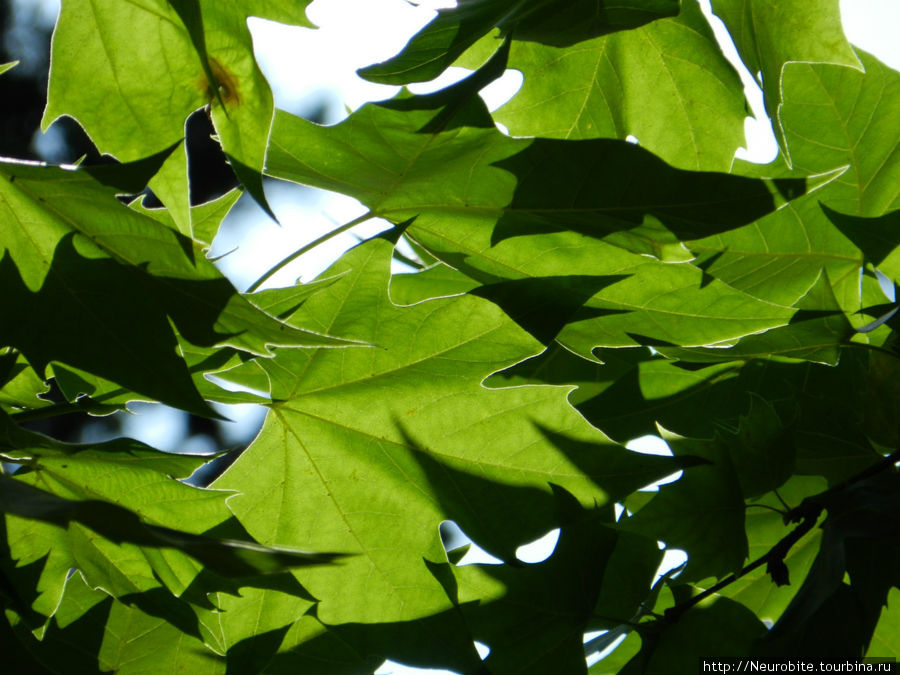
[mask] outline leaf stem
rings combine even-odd
[[[821,511],[814,513],[808,513],[800,524],[772,547],[769,551],[744,567],[738,572],[730,575],[721,581],[689,599],[670,608],[664,612],[664,620],[674,623],[689,609],[695,606],[708,597],[715,594],[765,563],[775,560],[783,564],[783,559],[792,546],[811,530],[817,521]]]
[[[340,226],[302,247],[286,257],[270,269],[254,282],[245,292],[250,293],[255,292],[258,288],[275,274],[289,264],[298,258],[321,244],[342,233],[376,216],[371,210],[345,224]]]
[[[791,511],[791,507],[784,499],[781,495],[776,488],[773,491],[775,495],[787,512]]]

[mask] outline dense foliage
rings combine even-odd
[[[585,656],[625,639],[589,673],[694,673],[700,657],[760,655],[848,658],[900,655],[900,480],[896,468],[900,438],[900,322],[890,288],[900,274],[900,74],[845,42],[836,0],[712,0],[750,70],[758,74],[780,146],[779,158],[765,167],[735,160],[747,110],[742,89],[695,0],[466,0],[441,13],[394,58],[361,71],[371,81],[401,84],[432,79],[454,63],[472,68],[469,77],[432,95],[402,93],[327,128],[278,110],[253,56],[248,15],[307,26],[302,0],[64,0],[54,35],[45,128],[62,114],[76,118],[99,148],[122,164],[74,169],[6,161],[0,165],[0,508],[3,512],[0,567],[5,672],[372,673],[385,659],[473,674],[585,673]],[[394,228],[355,246],[313,283],[241,294],[204,255],[238,192],[192,207],[184,143],[185,118],[205,106],[236,177],[264,209],[263,175],[351,195]],[[269,408],[264,427],[249,448],[208,488],[183,481],[210,458],[163,452],[129,439],[75,446],[35,433],[30,420],[78,412],[107,415],[138,399],[215,417],[211,403],[261,402]],[[509,68],[523,72],[524,88],[492,115],[477,92]],[[459,565],[464,551],[446,545],[446,520],[503,563]],[[559,543],[544,563],[520,562],[516,548],[559,527]],[[646,433],[665,436],[673,455],[652,457],[623,446]],[[660,543],[687,552],[687,564],[659,578]],[[415,250],[415,273],[390,273],[400,239]],[[136,197],[147,185],[167,208],[150,210]],[[653,492],[640,489],[680,470],[680,478]]]

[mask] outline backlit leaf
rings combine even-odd
[[[151,154],[183,138],[185,118],[196,109],[209,104],[216,129],[237,176],[260,203],[267,208],[260,177],[273,111],[272,94],[253,57],[251,36],[246,22],[248,15],[309,26],[302,11],[308,2],[288,3],[282,1],[222,3],[197,0],[147,0],[123,2],[84,0],[65,0],[54,35],[49,99],[42,123],[44,130],[61,115],[71,115],[81,123],[100,150],[127,162]],[[186,158],[182,151],[167,164],[151,187],[171,209],[172,218],[184,234],[190,232]]]
[[[388,266],[393,242],[379,237],[352,250],[327,275],[344,274],[333,285],[308,300],[301,309],[308,323],[372,342],[376,348],[334,351],[279,350],[271,363],[261,363],[271,378],[274,404],[258,440],[215,485],[242,491],[228,503],[245,527],[260,541],[288,546],[305,539],[310,547],[357,553],[342,566],[297,576],[313,595],[340,587],[341,593],[323,600],[318,613],[323,622],[409,620],[447,607],[445,593],[420,561],[441,559],[438,524],[452,518],[484,548],[505,559],[513,559],[516,547],[556,525],[549,481],[560,485],[586,504],[613,500],[670,471],[673,461],[629,453],[589,427],[565,402],[564,390],[548,387],[487,390],[476,383],[493,370],[542,350],[541,345],[492,303],[474,296],[441,299],[401,308],[390,303],[387,296]],[[275,482],[277,491],[264,486],[259,477]]]
[[[679,344],[709,344],[784,324],[794,310],[735,292],[715,282],[704,285],[701,271],[688,265],[665,265],[652,262],[647,256],[680,261],[685,253],[678,240],[735,228],[773,211],[782,200],[781,188],[791,197],[803,191],[803,182],[773,183],[713,173],[693,173],[672,169],[642,149],[623,142],[601,139],[573,142],[508,138],[490,126],[483,106],[471,91],[495,67],[491,63],[470,79],[438,94],[367,105],[341,124],[327,129],[279,112],[266,169],[275,176],[338,191],[359,198],[374,214],[399,223],[413,218],[408,234],[449,264],[481,282],[574,274],[598,278],[577,292],[590,298],[560,337],[585,354],[594,346],[621,346],[638,344],[628,332]],[[290,149],[303,147],[302,157]]]
[[[93,178],[89,172],[8,163],[0,166],[0,212],[6,224],[0,231],[0,246],[4,248],[0,266],[5,291],[0,306],[7,320],[0,326],[0,344],[17,347],[40,376],[52,360],[95,373],[134,391],[199,414],[212,415],[192,384],[185,364],[176,354],[177,341],[170,320],[189,342],[206,348],[226,344],[257,354],[266,354],[268,344],[343,344],[347,343],[287,326],[252,306],[206,259],[196,243],[160,223],[120,204],[110,189]],[[28,337],[36,331],[44,336],[37,342]]]
[[[636,27],[658,18],[672,15],[678,11],[678,0],[629,0],[613,3],[603,0],[527,0],[523,3],[512,0],[461,0],[454,9],[439,11],[438,16],[412,39],[402,52],[388,61],[362,69],[360,75],[375,82],[401,84],[430,80],[436,77],[468,48],[495,28],[513,35],[516,39],[556,45],[567,45],[610,32]]]
[[[774,120],[779,140],[785,140],[779,125],[782,113],[784,78],[797,64],[826,63],[859,68],[860,64],[846,38],[840,23],[839,0],[793,0],[761,3],[750,0],[712,0],[712,11],[725,22],[745,64],[753,75],[760,79],[764,90],[766,107],[770,117]],[[786,139],[790,154],[794,155],[790,139]]]
[[[524,83],[520,93],[493,115],[515,136],[535,136],[570,139],[636,137],[640,144],[674,166],[696,170],[730,170],[735,150],[744,143],[745,104],[740,79],[721,53],[712,32],[695,0],[683,0],[679,16],[655,21],[634,30],[612,33],[572,46],[562,47],[516,40],[510,50],[509,67],[523,72]]]

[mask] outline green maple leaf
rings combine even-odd
[[[660,487],[659,492],[651,501],[623,523],[624,529],[651,537],[661,537],[669,547],[684,550],[688,555],[688,565],[678,580],[700,580],[711,576],[720,577],[739,570],[747,556],[747,541],[745,531],[744,500],[742,495],[739,474],[725,444],[681,439],[677,442],[669,441],[675,456],[687,455],[704,459],[707,463],[688,468],[679,480]]]
[[[566,45],[610,32],[636,27],[664,16],[670,16],[678,11],[678,0],[629,0],[611,3],[604,0],[461,0],[454,9],[439,11],[438,16],[421,31],[413,37],[401,53],[385,62],[362,69],[359,74],[371,81],[390,84],[405,84],[433,79],[483,36],[496,28],[513,35],[516,39]]]
[[[796,589],[796,582],[805,577],[815,557],[819,544],[820,532],[816,529],[790,550],[784,561],[788,567],[791,585],[775,586],[765,568],[761,567],[740,578],[724,591],[725,595],[739,602],[763,619],[776,621],[790,601]],[[777,493],[769,493],[747,505],[746,519],[750,559],[755,559],[767,553],[785,534],[783,515],[778,511],[784,509],[784,503],[793,506],[799,505],[804,498],[825,490],[826,484],[820,477],[793,476],[786,484],[779,487]]]
[[[248,613],[246,627],[255,633],[228,650],[229,662],[248,668],[258,668],[261,662],[266,662],[265,673],[286,674],[301,672],[316,675],[348,675],[376,671],[386,658],[420,668],[451,668],[460,672],[477,671],[481,665],[479,656],[457,610],[450,609],[435,615],[412,621],[373,623],[347,623],[327,626],[318,619],[316,608],[312,608],[304,615],[289,625],[260,634],[249,622],[259,617]]]
[[[723,20],[731,35],[742,59],[752,74],[760,79],[764,91],[766,108],[775,125],[776,134],[783,145],[787,139],[788,154],[792,156],[793,150],[781,127],[782,106],[791,107],[782,98],[783,80],[794,68],[817,63],[841,65],[859,69],[860,63],[846,39],[840,21],[840,8],[837,0],[761,2],[750,0],[712,0],[712,11]]]
[[[50,406],[52,402],[37,397],[39,394],[46,393],[48,387],[45,383],[28,364],[25,358],[19,353],[9,349],[0,359],[0,403],[7,412],[13,408],[34,408]]]
[[[177,625],[172,614],[164,618],[117,601],[102,591],[91,588],[78,573],[67,579],[65,591],[57,612],[40,645],[25,637],[26,645],[32,649],[39,661],[53,672],[114,672],[134,675],[157,672],[162,667],[206,675],[222,675],[227,671],[224,659],[212,651],[197,637],[185,634]]]
[[[798,311],[787,326],[779,327],[761,334],[748,336],[739,341],[735,346],[721,349],[699,348],[689,350],[660,348],[660,353],[669,357],[698,362],[732,361],[738,359],[768,358],[785,359],[800,359],[833,365],[838,365],[842,345],[848,344],[855,331],[838,304],[826,273],[822,274],[807,294],[796,303]]]
[[[826,64],[795,64],[785,70],[781,88],[786,103],[781,119],[795,169],[810,175],[838,171],[837,177],[810,194],[793,201],[780,210],[747,227],[688,243],[707,273],[739,289],[776,302],[793,304],[812,286],[822,269],[826,270],[840,305],[849,313],[861,309],[858,269],[867,260],[883,261],[896,246],[885,232],[876,242],[840,216],[880,217],[900,207],[896,188],[900,167],[893,152],[899,137],[893,112],[900,97],[900,75],[865,53],[859,53],[867,72]]]
[[[203,255],[200,245],[161,223],[122,205],[115,197],[116,190],[100,181],[117,181],[146,166],[141,163],[109,169],[73,170],[8,163],[0,164],[0,214],[6,224],[0,231],[0,275],[5,289],[0,308],[6,319],[0,327],[0,343],[18,348],[41,378],[51,361],[95,374],[137,393],[207,416],[213,414],[196,390],[184,360],[176,353],[178,341],[170,320],[187,342],[207,349],[226,344],[257,355],[267,353],[267,344],[343,344],[338,340],[292,328],[256,308],[238,292]],[[147,180],[144,174],[128,180],[131,189]]]
[[[765,626],[745,607],[726,598],[714,598],[707,605],[691,609],[676,623],[661,626],[660,632],[649,630],[642,634],[643,645],[640,652],[619,672],[623,675],[641,673],[656,675],[671,672],[687,672],[695,667],[699,659],[721,657],[734,658],[750,655],[754,642],[766,633]]]
[[[259,438],[214,485],[242,493],[229,500],[229,506],[252,535],[262,542],[321,547],[357,554],[340,567],[297,576],[321,602],[318,613],[323,622],[408,620],[446,609],[447,597],[421,561],[443,559],[437,525],[452,518],[487,550],[510,561],[517,547],[556,525],[548,482],[562,486],[587,505],[620,498],[672,466],[671,461],[629,453],[589,427],[566,403],[564,390],[534,386],[492,391],[477,384],[492,371],[542,350],[541,344],[509,318],[493,302],[469,295],[397,308],[386,296],[393,241],[377,237],[350,252],[327,273],[341,278],[308,300],[291,320],[365,339],[377,347],[339,351],[279,350],[273,360],[260,364],[270,377],[273,405]]]
[[[479,70],[441,92],[368,104],[332,128],[273,111],[272,95],[253,57],[248,16],[306,26],[306,0],[64,0],[54,39],[45,128],[61,115],[75,116],[100,148],[126,164],[76,169],[0,163],[0,512],[0,638],[8,669],[24,672],[366,673],[385,660],[468,673],[587,672],[584,655],[626,640],[590,673],[693,672],[700,657],[889,654],[897,618],[897,474],[885,456],[897,442],[897,304],[880,288],[898,280],[900,75],[845,41],[836,1],[713,0],[747,67],[760,81],[784,156],[764,167],[733,160],[745,112],[737,78],[718,50],[696,0],[462,0],[426,26],[397,57],[361,71],[367,78],[396,84],[430,79],[456,63]],[[203,257],[239,192],[191,208],[183,141],[186,116],[205,106],[236,175],[265,207],[261,171],[358,198],[370,211],[335,232],[379,216],[396,228],[357,246],[314,283],[241,295]],[[262,401],[270,409],[262,432],[210,490],[183,482],[206,458],[164,454],[131,440],[65,445],[16,425],[66,412],[110,413],[134,399],[156,400],[210,416],[209,402]],[[774,587],[762,565],[686,610],[696,592],[775,548],[788,531],[779,511],[802,502],[829,515],[782,557],[794,586]],[[511,67],[524,73],[523,91],[492,116],[477,93]],[[445,550],[448,520],[503,564],[461,565],[464,549]],[[516,548],[556,527],[561,531],[555,554],[540,564],[522,564]],[[643,456],[618,444],[668,429],[674,457]],[[688,552],[687,566],[653,581],[662,556],[657,540]],[[148,182],[167,209],[119,201],[143,191]],[[654,495],[636,490],[679,469],[684,474]],[[417,272],[391,276],[391,261],[405,262]],[[472,640],[492,650],[483,663]]]
[[[493,116],[516,136],[535,136],[571,139],[636,137],[642,147],[649,149],[670,164],[687,169],[729,171],[737,148],[744,144],[745,103],[741,84],[736,72],[725,59],[708,24],[695,0],[685,0],[677,17],[662,19],[633,30],[617,32],[564,48],[518,40],[511,46],[509,67],[523,72],[523,88]]]
[[[298,564],[329,562],[333,557],[262,547],[251,541],[228,539],[207,534],[228,525],[230,514],[224,503],[229,493],[194,488],[175,479],[186,477],[207,461],[208,457],[165,454],[134,441],[120,440],[92,446],[64,444],[14,427],[4,416],[2,427],[3,460],[23,463],[26,467],[14,478],[0,477],[0,508],[5,514],[5,531],[9,557],[18,564],[4,573],[21,584],[32,573],[37,580],[34,598],[21,598],[33,616],[27,616],[39,635],[43,635],[46,618],[55,614],[70,570],[78,568],[91,585],[153,612],[191,612],[190,607],[175,598],[198,598],[223,586],[221,579],[206,579],[205,570],[227,577],[244,578],[279,571]],[[200,614],[199,621],[215,625],[213,618]]]
[[[216,130],[236,175],[256,199],[268,210],[260,177],[274,108],[271,91],[254,58],[247,17],[251,15],[282,22],[309,26],[303,11],[308,2],[292,3],[281,1],[223,3],[200,0],[89,1],[67,0],[63,5],[54,35],[48,102],[42,122],[44,131],[60,115],[69,115],[78,120],[101,151],[127,162],[156,153],[184,138],[184,125],[187,115],[208,104]],[[167,206],[181,233],[192,234],[189,209],[186,156],[183,146],[179,146],[150,186]]]
[[[605,520],[599,513],[593,513],[563,525],[554,553],[543,563],[520,566],[470,565],[454,567],[460,610],[475,639],[492,647],[484,665],[491,673],[543,673],[556,668],[566,672],[578,672],[584,668],[581,646],[608,567],[619,543],[617,534],[601,522]]]
[[[438,94],[367,105],[340,124],[326,129],[281,112],[277,116],[266,170],[274,176],[349,194],[370,207],[370,214],[398,223],[412,219],[408,234],[447,263],[484,284],[506,279],[581,275],[595,286],[576,286],[586,310],[574,318],[559,338],[585,354],[597,345],[622,346],[638,344],[627,332],[677,344],[710,344],[784,324],[794,310],[735,291],[715,282],[704,285],[701,270],[688,265],[659,264],[648,259],[648,254],[669,261],[683,261],[688,254],[679,241],[705,232],[729,230],[755,220],[778,206],[783,190],[789,198],[803,191],[803,182],[770,182],[711,173],[693,173],[672,169],[645,151],[628,143],[603,139],[571,141],[512,139],[497,131],[475,92],[503,63],[502,53],[469,79]]]
[[[866,652],[891,587],[900,586],[898,537],[900,522],[897,516],[898,473],[890,470],[835,487],[828,492],[807,498],[800,508],[815,504],[828,510],[822,526],[821,546],[806,578],[772,629],[760,642],[758,652],[763,656],[773,652],[801,656],[822,653],[824,657],[833,659],[850,658]],[[853,618],[843,630],[837,630],[837,617],[841,613]],[[828,638],[825,644],[818,640],[823,634]]]
[[[896,658],[900,657],[900,651],[894,638],[900,628],[900,589],[894,588],[889,593],[885,608],[882,612],[877,628],[870,643],[866,657],[892,657]]]

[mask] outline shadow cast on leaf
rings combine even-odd
[[[673,168],[646,150],[628,142],[609,139],[598,139],[561,142],[547,139],[536,139],[520,152],[494,164],[517,177],[517,185],[511,202],[493,229],[491,244],[495,245],[511,237],[568,230],[599,239],[633,252],[662,257],[661,247],[723,233],[751,223],[776,209],[781,201],[799,196],[807,192],[805,179],[766,180],[712,172],[693,172]]]
[[[196,390],[184,361],[178,357],[178,342],[169,323],[170,317],[185,338],[199,346],[210,347],[228,336],[216,332],[214,325],[229,300],[236,292],[226,279],[195,280],[173,279],[152,276],[139,267],[126,266],[108,258],[90,258],[79,255],[71,233],[60,240],[44,283],[36,293],[27,288],[8,253],[0,261],[0,284],[4,289],[0,302],[0,313],[5,319],[0,325],[0,344],[12,346],[20,350],[39,374],[43,374],[48,362],[59,361],[98,375],[146,396],[202,416],[216,416]]]

